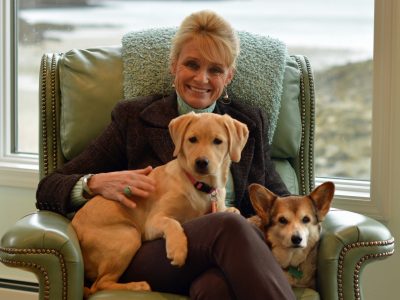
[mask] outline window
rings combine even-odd
[[[38,146],[38,107],[37,103],[38,87],[38,73],[41,54],[47,52],[61,52],[73,48],[82,48],[100,45],[119,44],[123,34],[129,31],[158,26],[177,26],[180,20],[190,12],[206,8],[215,10],[225,17],[238,29],[276,37],[287,43],[290,53],[300,53],[308,56],[314,69],[316,84],[317,109],[316,156],[316,173],[319,178],[335,178],[344,196],[353,195],[355,199],[360,195],[369,195],[371,168],[371,144],[373,84],[374,0],[340,0],[333,2],[310,0],[299,1],[289,0],[276,1],[270,0],[239,1],[121,1],[93,0],[48,1],[40,0],[20,1],[10,3],[2,2],[2,15],[6,21],[2,23],[2,49],[6,49],[2,58],[4,77],[1,98],[3,104],[2,157],[19,157],[27,165],[34,164]],[[386,7],[383,0],[376,0],[377,7]],[[8,32],[18,32],[14,39]],[[384,22],[379,15],[375,23]],[[161,16],[156,16],[157,11],[161,12]]]

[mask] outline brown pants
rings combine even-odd
[[[180,268],[172,266],[166,256],[164,239],[160,239],[144,243],[121,278],[121,282],[146,280],[154,291],[166,292],[189,295],[191,299],[223,300],[228,299],[250,299],[254,300],[261,299],[295,299],[293,292],[280,267],[275,260],[266,244],[262,232],[250,224],[241,216],[231,213],[216,213],[204,216],[186,223],[183,226],[188,239],[188,255],[185,265]]]

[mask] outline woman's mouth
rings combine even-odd
[[[189,89],[194,92],[199,93],[206,93],[210,92],[210,89],[199,88],[191,86],[189,86]]]

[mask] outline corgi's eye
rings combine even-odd
[[[310,222],[310,218],[308,216],[304,216],[306,217],[303,217],[302,222],[305,224]]]
[[[286,225],[288,222],[286,218],[285,217],[281,217],[278,219],[279,223],[280,223],[284,225]]]
[[[216,138],[213,140],[213,144],[218,145],[222,143],[222,140],[218,139],[220,138]]]
[[[195,137],[190,137],[189,140],[190,143],[196,143],[197,142],[197,138]]]

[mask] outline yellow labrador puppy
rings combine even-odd
[[[117,283],[118,280],[141,245],[142,241],[164,237],[166,241],[166,251],[172,265],[183,266],[187,255],[187,240],[182,227],[182,223],[212,211],[225,211],[225,188],[231,161],[238,162],[241,157],[241,152],[247,141],[248,130],[246,125],[228,116],[209,113],[197,114],[191,113],[174,118],[169,125],[170,134],[175,145],[174,156],[178,158],[162,166],[156,168],[148,175],[156,180],[156,191],[148,197],[135,199],[137,206],[133,209],[123,206],[119,203],[96,196],[85,204],[76,214],[71,223],[79,239],[83,255],[86,277],[93,282],[92,288],[84,290],[86,296],[94,293],[98,290],[111,289],[151,290],[147,282]]]

